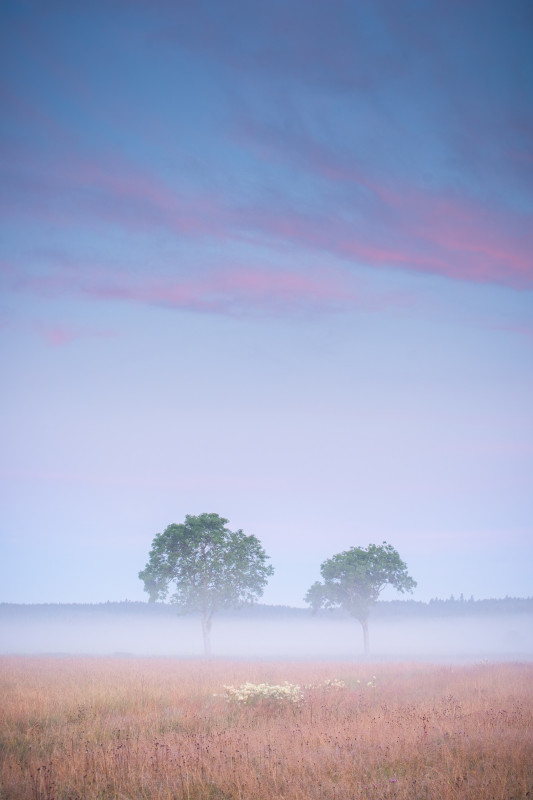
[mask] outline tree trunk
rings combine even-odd
[[[368,619],[363,619],[365,620],[360,620],[361,625],[362,625],[364,641],[364,652],[365,656],[369,656],[370,652],[369,632],[368,625]]]
[[[202,618],[201,616],[203,638],[204,648],[204,654],[207,659],[211,656],[211,643],[210,639],[211,621],[211,615],[206,613],[207,612],[202,612]]]

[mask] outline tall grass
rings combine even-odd
[[[386,800],[519,800],[533,796],[533,664],[480,664],[473,666],[445,666],[411,663],[389,664],[193,661],[158,659],[4,657],[0,659],[0,800],[135,800],[139,798],[186,800]],[[302,687],[302,702],[244,704],[229,701],[223,686],[250,683],[280,684],[287,681]],[[345,682],[346,687],[325,687],[328,678]]]

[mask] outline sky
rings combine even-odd
[[[228,519],[228,528],[258,536],[275,570],[261,601],[300,607],[324,560],[353,546],[391,542],[418,584],[411,598],[533,596],[533,9],[520,0],[269,0],[149,0],[1,0],[0,447],[0,601],[22,603],[147,600],[138,573],[147,562],[153,536],[187,516],[213,511]],[[407,597],[387,589],[383,599]]]

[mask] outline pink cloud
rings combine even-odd
[[[517,334],[533,339],[533,324],[507,323],[492,322],[487,325],[490,329]]]
[[[370,312],[398,309],[439,315],[442,310],[438,304],[405,291],[373,292],[365,282],[356,281],[349,270],[310,270],[306,273],[294,271],[275,271],[265,267],[256,269],[228,268],[209,272],[195,278],[185,277],[180,280],[173,278],[111,274],[102,269],[83,268],[77,271],[58,271],[36,278],[19,275],[16,282],[4,282],[7,289],[36,292],[40,296],[58,298],[75,295],[107,302],[118,301],[202,313],[212,313],[235,317],[292,315],[347,311],[355,309]],[[49,346],[59,347],[83,338],[106,338],[114,336],[115,332],[67,324],[51,324],[39,322],[32,327]],[[510,322],[477,314],[465,316],[459,315],[459,320],[495,330],[532,338],[533,326],[525,322]]]
[[[405,190],[400,200],[400,194],[389,206],[389,211],[396,211],[396,217],[385,227],[369,219],[366,224],[352,224],[349,220],[335,219],[330,216],[293,214],[290,209],[270,210],[262,208],[248,217],[247,223],[263,234],[314,250],[319,249],[361,265],[400,268],[404,270],[438,274],[451,279],[488,283],[498,283],[520,289],[533,287],[533,235],[524,228],[520,231],[512,220],[507,227],[499,214],[478,213],[475,207],[459,201],[455,207],[428,194],[410,195]]]
[[[2,287],[6,292],[30,293],[47,300],[76,296],[106,301],[121,301],[203,312],[238,316],[255,315],[303,314],[346,310],[352,308],[378,309],[388,305],[405,305],[406,298],[391,292],[377,295],[347,269],[323,268],[315,266],[275,268],[270,265],[242,266],[220,263],[212,268],[198,266],[193,274],[188,270],[166,270],[166,274],[155,271],[116,270],[112,263],[79,263],[74,266],[70,259],[55,253],[52,261],[41,263],[37,270],[21,265],[5,271],[2,277]],[[73,325],[39,325],[39,334],[52,345],[64,344],[83,335],[98,334]]]
[[[184,284],[189,297],[205,298],[208,303],[215,303],[218,307],[238,310],[249,307],[262,308],[266,311],[283,311],[291,308],[307,309],[322,308],[337,309],[350,307],[358,302],[357,292],[346,276],[324,271],[305,274],[297,272],[275,271],[268,269],[230,269],[210,275],[202,281],[195,281]]]
[[[191,236],[209,235],[223,238],[227,235],[228,213],[223,202],[214,192],[207,193],[190,190],[176,191],[151,171],[142,169],[114,155],[95,158],[80,157],[77,153],[67,151],[56,157],[50,156],[45,162],[18,146],[5,153],[3,171],[4,195],[5,199],[2,210],[6,217],[50,221],[65,227],[86,227],[96,222],[134,232],[166,229],[175,234]]]
[[[437,274],[456,280],[504,284],[519,289],[533,287],[533,219],[446,190],[431,192],[413,184],[381,180],[353,162],[351,158],[330,152],[328,148],[304,136],[296,140],[283,140],[274,132],[266,131],[274,150],[266,158],[294,159],[294,166],[328,182],[328,203],[313,210],[298,211],[282,200],[236,202],[230,195],[176,190],[156,175],[119,160],[82,159],[67,154],[63,160],[49,163],[45,170],[40,162],[15,167],[5,212],[55,221],[63,226],[88,226],[94,221],[134,232],[167,230],[173,235],[191,240],[259,242],[263,246],[299,247],[339,257],[356,266],[380,266]],[[290,294],[288,286],[282,287],[281,273],[274,272],[277,296]],[[309,296],[310,286],[300,288]],[[253,140],[258,132],[246,133]]]
[[[106,338],[113,337],[115,333],[108,330],[100,330],[89,328],[57,324],[51,324],[38,322],[34,324],[34,328],[42,339],[49,345],[53,347],[61,347],[81,338]]]
[[[266,160],[283,160],[290,165],[341,189],[340,195],[331,201],[332,192],[328,191],[330,207],[311,215],[296,214],[290,209],[259,208],[253,213],[248,212],[251,224],[282,239],[325,250],[369,265],[399,267],[406,270],[433,273],[460,280],[503,284],[519,288],[530,288],[533,284],[533,216],[487,205],[447,189],[432,191],[389,177],[387,182],[364,169],[348,154],[335,152],[301,132],[295,137],[248,123],[238,128],[236,135],[240,142],[253,148]],[[351,206],[358,213],[351,218],[345,212]]]
[[[25,284],[40,291],[67,292],[75,291],[79,293],[106,300],[121,300],[180,309],[236,315],[254,313],[277,314],[289,311],[311,312],[317,310],[338,310],[356,306],[360,301],[350,276],[324,271],[307,274],[295,272],[281,272],[268,269],[238,269],[230,268],[215,271],[196,278],[187,277],[181,280],[147,277],[137,280],[122,276],[104,278],[100,275],[85,274],[79,277],[55,275],[50,276],[50,284],[46,286],[46,279],[40,279],[35,285],[30,278]]]
[[[71,342],[79,336],[78,332],[63,326],[55,325],[50,326],[38,325],[38,332],[45,341],[52,346],[60,346]]]

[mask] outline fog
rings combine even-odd
[[[99,615],[95,617],[74,614],[60,619],[42,619],[4,615],[0,619],[0,654],[32,654],[115,655],[192,657],[203,655],[203,646],[200,622],[198,616],[149,618],[144,615]],[[487,660],[533,660],[533,614],[514,614],[477,617],[443,618],[376,620],[370,622],[371,657],[375,659]],[[214,657],[245,658],[307,658],[311,659],[364,658],[361,626],[354,620],[302,615],[296,617],[251,619],[245,616],[214,616],[212,632],[212,649]]]

